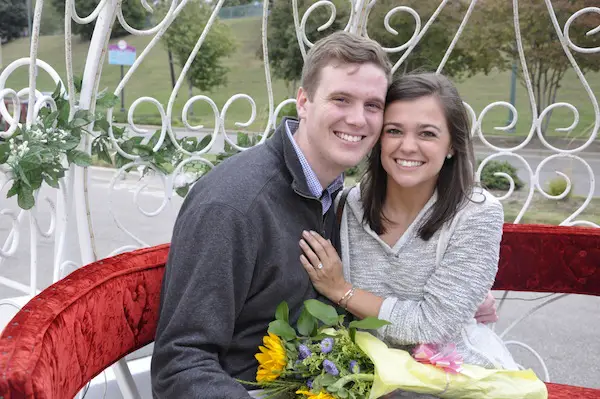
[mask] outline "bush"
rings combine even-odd
[[[502,172],[507,174],[513,178],[515,186],[515,190],[521,189],[524,185],[524,184],[517,174],[517,169],[507,161],[492,161],[488,162],[482,171],[481,176],[481,183],[483,187],[489,190],[508,190],[510,187],[510,183],[505,177],[499,176],[495,176],[493,173]],[[478,168],[482,161],[480,159],[477,163]]]
[[[562,177],[558,176],[551,179],[547,182],[547,187],[546,192],[553,196],[557,196],[563,193],[567,188],[567,180]],[[568,193],[562,200],[566,201],[572,196],[573,190],[573,185]]]

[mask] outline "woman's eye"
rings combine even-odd
[[[397,129],[388,129],[387,128],[386,133],[393,135],[396,135],[401,134],[401,131]]]
[[[429,131],[426,131],[422,132],[422,135],[426,137],[436,137],[436,134],[433,132]]]

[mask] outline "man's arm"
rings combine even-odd
[[[160,317],[156,335],[151,371],[153,398],[204,398],[209,399],[224,398],[249,398],[246,389],[226,373],[220,366],[219,357],[228,350],[234,330],[235,321],[244,304],[253,274],[257,250],[256,235],[243,214],[225,204],[198,204],[190,201],[179,215],[175,226],[162,288]],[[249,364],[255,359],[248,359]]]

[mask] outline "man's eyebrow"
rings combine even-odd
[[[342,96],[347,97],[354,98],[355,96],[348,92],[340,90],[340,91],[331,92],[330,97],[337,96]],[[371,97],[367,99],[367,102],[375,102],[380,104],[384,104],[385,103],[385,99],[376,97]]]

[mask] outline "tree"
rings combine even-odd
[[[292,13],[289,1],[275,1],[270,8],[267,33],[269,60],[274,77],[284,80],[288,85],[289,97],[295,97],[297,84],[301,77],[302,68],[304,63],[298,42]],[[330,28],[322,32],[317,32],[317,28],[321,26],[328,21],[330,14],[323,8],[312,13],[306,25],[306,31],[308,39],[313,43],[317,40],[345,27],[349,17],[349,7],[346,1],[334,0],[337,10],[336,19]],[[314,2],[305,0],[299,0],[298,3],[300,20],[306,9]],[[262,59],[263,52],[262,45],[257,50],[257,56]]]
[[[549,105],[556,102],[559,89],[566,72],[571,66],[565,54],[550,18],[548,10],[542,0],[519,2],[520,29],[524,52],[536,101],[538,115]],[[518,57],[514,30],[512,2],[504,0],[481,0],[464,37],[464,45],[477,54],[477,65],[475,69],[487,73],[495,68],[499,70],[508,70]],[[580,47],[600,47],[600,35],[586,35],[586,33],[600,25],[600,17],[596,14],[586,14],[579,17],[571,24],[570,33],[571,40]],[[554,0],[552,3],[561,31],[570,16],[581,8],[597,5],[597,0]],[[600,70],[600,53],[584,54],[571,51],[583,73]],[[546,131],[550,118],[549,114],[542,123],[542,134]],[[525,82],[521,67],[517,68],[521,84],[525,87]]]
[[[145,10],[139,0],[128,0],[121,3],[124,19],[130,26],[136,29],[143,29],[146,24],[147,15]],[[100,2],[100,0],[76,0],[75,4],[78,16],[85,17],[91,14]],[[74,22],[72,24],[73,33],[78,35],[84,40],[90,40],[92,36],[95,26],[95,21],[91,23],[81,25]],[[110,37],[115,38],[125,36],[130,34],[121,25],[116,18]],[[51,0],[52,4],[60,15],[64,15],[65,9],[65,0]]]
[[[296,37],[292,13],[288,1],[274,2],[269,18],[268,34],[269,50],[269,57],[274,76],[282,79],[292,86],[291,91],[294,95],[296,82],[300,79],[303,62]],[[451,2],[406,59],[398,70],[399,74],[417,70],[435,71],[440,63],[459,25],[467,7],[461,2]],[[379,0],[369,15],[367,30],[369,37],[377,41],[385,47],[393,48],[408,41],[414,32],[415,26],[414,18],[405,12],[393,14],[389,24],[400,33],[396,36],[386,31],[383,19],[389,11],[398,6],[397,0]],[[347,1],[334,1],[337,10],[336,19],[332,26],[324,32],[316,32],[317,28],[327,21],[330,15],[328,11],[322,10],[313,13],[307,23],[307,36],[313,41],[345,27],[349,17],[349,6]],[[444,69],[445,74],[456,79],[472,74],[475,61],[471,54],[458,45],[454,50]],[[406,0],[401,5],[409,6],[419,13],[423,26],[439,5],[439,0]],[[299,14],[301,19],[305,11],[313,2],[299,1]],[[395,63],[402,55],[403,51],[398,53],[390,53],[390,60]],[[262,57],[262,48],[258,52]]]
[[[212,26],[193,62],[188,73],[188,83],[192,86],[204,91],[208,91],[226,83],[228,69],[222,63],[222,58],[230,55],[235,49],[235,45],[233,35],[228,26],[217,19]],[[171,51],[178,66],[183,67],[201,35],[211,15],[211,7],[202,0],[192,0],[185,7],[168,29],[163,37],[163,43],[167,49]],[[163,3],[157,13],[161,20],[166,14],[169,5]]]
[[[15,38],[21,37],[28,27],[26,3],[21,0],[0,0],[0,40],[4,39],[9,41]]]
[[[462,1],[448,3],[403,63],[398,67],[397,74],[403,74],[413,71],[422,71],[433,72],[438,68],[465,14],[468,4]],[[385,29],[384,18],[389,11],[398,6],[397,0],[379,0],[369,15],[367,30],[369,37],[375,40],[385,47],[394,48],[409,41],[415,30],[415,19],[406,12],[397,12],[390,18],[390,26],[397,31],[399,35],[394,35]],[[470,51],[459,44],[453,50],[443,69],[445,75],[457,80],[470,76],[475,72],[474,68],[476,61]],[[421,30],[440,4],[440,0],[406,0],[401,4],[415,10],[421,17]],[[390,58],[395,64],[406,50],[390,54]]]

